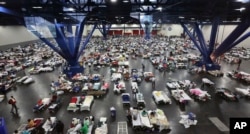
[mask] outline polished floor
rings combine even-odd
[[[0,103],[0,117],[4,117],[7,127],[8,133],[10,134],[22,124],[26,122],[28,118],[42,117],[47,118],[51,116],[55,116],[65,124],[65,134],[69,126],[72,118],[82,118],[89,115],[95,116],[96,122],[101,116],[110,117],[109,107],[114,106],[117,110],[117,119],[114,121],[109,118],[109,134],[117,134],[117,122],[122,121],[126,121],[126,114],[125,109],[122,104],[120,95],[116,95],[112,92],[113,84],[111,84],[110,92],[103,98],[95,99],[90,112],[68,112],[66,109],[72,96],[81,95],[81,93],[72,93],[61,95],[62,102],[62,106],[56,114],[50,114],[47,110],[39,113],[33,113],[32,109],[38,100],[40,98],[49,97],[50,90],[49,85],[52,80],[57,80],[59,72],[58,69],[51,73],[47,73],[31,76],[35,79],[35,83],[28,85],[18,85],[16,89],[7,93],[8,99],[12,94],[17,100],[17,105],[19,108],[19,115],[14,115],[10,113],[10,106],[7,102],[7,99]],[[171,129],[170,134],[227,134],[230,132],[221,132],[209,119],[209,117],[216,117],[228,127],[229,127],[229,117],[250,117],[250,101],[243,98],[241,98],[239,102],[228,102],[214,96],[214,89],[209,87],[205,87],[208,92],[212,95],[212,100],[207,102],[200,102],[192,101],[184,108],[175,103],[168,105],[156,105],[152,98],[152,92],[151,83],[143,81],[139,88],[145,97],[146,105],[146,109],[151,110],[158,108],[162,109],[169,120]],[[234,87],[248,87],[240,82],[231,79],[224,75],[224,77],[214,77],[207,74],[191,74],[186,70],[177,70],[174,72],[169,72],[163,73],[153,68],[149,60],[137,58],[137,60],[129,59],[130,63],[130,68],[141,68],[141,63],[144,63],[146,67],[144,71],[152,71],[156,76],[156,89],[161,90],[168,91],[165,85],[166,81],[171,79],[180,80],[188,79],[196,82],[201,87],[201,78],[206,77],[214,81],[217,87],[225,87],[234,90]],[[179,123],[181,113],[194,112],[197,116],[198,124],[187,129],[185,129],[183,125]],[[105,75],[106,80],[110,80],[110,74],[109,67],[100,68],[99,74]],[[236,68],[236,65],[233,65],[222,62],[222,70],[226,72]],[[244,60],[241,65],[241,70],[244,71],[249,72],[248,68],[250,62]],[[129,134],[135,134],[146,133],[144,132],[133,132],[131,125],[129,125]],[[126,82],[127,92],[131,93],[130,86],[130,82]],[[135,106],[135,101],[131,100],[132,106]],[[88,68],[84,72],[89,73]],[[163,134],[168,133],[164,131]],[[172,96],[171,98],[174,102]]]

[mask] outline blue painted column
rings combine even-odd
[[[23,15],[15,11],[14,11],[2,6],[0,6],[0,13],[8,14],[11,15],[19,17],[22,17]]]
[[[249,21],[250,20],[246,20],[244,21],[237,26],[232,32],[220,45],[214,52],[215,53],[212,53],[210,57],[211,57],[212,60],[214,60],[221,55],[225,53],[225,52],[230,50],[230,45],[234,42],[235,42],[237,38],[241,36],[241,34],[245,32],[248,28],[250,24]]]
[[[212,61],[209,55],[210,55],[209,48],[207,48],[207,45],[204,37],[202,32],[197,23],[194,23],[193,28],[194,26],[194,30],[198,38],[198,42],[196,39],[193,35],[188,29],[182,21],[181,24],[186,33],[188,34],[190,38],[193,42],[196,47],[197,47],[201,54],[203,58],[198,65],[198,66],[202,66],[205,65],[206,70],[211,70],[220,69],[220,66]],[[211,32],[215,32],[210,35],[210,38],[215,38],[217,30],[214,31]],[[218,29],[216,27],[219,25],[215,25],[214,29]],[[212,42],[214,42],[213,40]]]
[[[97,26],[97,24],[96,22],[93,26],[93,27],[90,33],[88,33],[88,35],[81,47],[78,52],[77,58],[79,59],[79,58],[83,52],[83,51],[87,45],[89,41],[92,36],[93,33]]]
[[[151,35],[151,28],[152,28],[149,22],[145,22],[144,25],[145,25],[144,29],[145,33],[144,31],[145,35],[145,39],[148,40],[150,39]]]
[[[215,18],[212,23],[211,33],[210,38],[209,44],[209,48],[208,52],[209,56],[210,56],[214,49],[215,43],[215,41],[216,37],[219,24],[220,19],[219,18]]]
[[[92,30],[91,31],[87,36],[87,37],[82,45],[81,43],[83,30],[84,28],[84,20],[83,20],[78,24],[60,24],[55,20],[54,24],[51,23],[47,21],[40,17],[36,18],[30,18],[26,19],[26,27],[29,28],[33,28],[31,29],[30,29],[33,33],[43,41],[56,52],[63,58],[67,61],[67,63],[64,67],[63,72],[64,73],[69,77],[71,77],[77,73],[83,73],[84,69],[82,65],[79,64],[79,59],[90,39],[96,27],[96,24],[94,25]],[[43,35],[43,31],[39,31],[42,25],[44,27],[46,26],[52,34],[57,44],[52,43],[44,37],[41,35]],[[37,27],[37,25],[41,23],[41,22],[45,22],[44,23]],[[74,31],[73,28],[75,25],[76,29]]]
[[[199,41],[200,47],[202,50],[202,55],[204,55],[204,59],[206,62],[206,60],[208,56],[207,54],[208,54],[207,46],[202,32],[200,28],[199,27],[198,23],[195,23],[194,26],[194,30],[197,34],[198,39]]]
[[[97,29],[100,31],[103,36],[103,39],[106,40],[107,40],[107,36],[108,32],[110,29],[112,25],[111,24],[107,24],[103,22],[101,25],[97,25]]]
[[[190,38],[194,44],[200,52],[201,54],[205,53],[203,51],[203,49],[201,49],[201,48],[197,42],[195,37],[193,35],[188,29],[186,25],[182,22],[180,23],[184,30]]]
[[[140,16],[140,22],[145,34],[145,37],[143,37],[147,40],[149,40],[151,37],[151,33],[153,25],[153,22],[152,15],[143,15],[145,16]]]
[[[236,41],[229,46],[228,48],[229,50],[233,48],[233,47],[237,45],[246,39],[250,36],[250,32],[247,33],[241,37]]]

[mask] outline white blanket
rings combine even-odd
[[[235,88],[236,92],[240,93],[241,94],[246,96],[250,96],[250,89],[249,88],[247,89],[239,88]]]
[[[182,102],[182,101],[186,101],[193,100],[182,90],[171,90],[171,92],[174,98],[179,101]]]
[[[94,99],[94,97],[92,96],[85,96],[84,102],[83,103],[81,107],[81,111],[85,110],[90,111],[90,108],[92,103]]]
[[[121,73],[113,73],[111,77],[111,81],[116,81],[118,79],[122,79],[122,77]]]
[[[165,103],[169,102],[171,105],[171,100],[167,95],[167,94],[162,91],[153,91],[152,93],[155,100],[157,104],[161,101],[163,101]]]
[[[214,85],[214,82],[213,82],[207,78],[202,78],[202,82],[206,84]]]
[[[53,130],[53,126],[55,125],[53,125],[56,121],[56,117],[50,117],[51,120],[51,124],[48,119],[46,121],[43,125],[42,127],[44,128],[45,132],[51,132]]]
[[[192,125],[196,125],[198,121],[196,120],[192,120],[188,119],[188,115],[181,115],[181,121],[180,119],[179,123],[183,124],[185,128],[189,128],[191,124]]]

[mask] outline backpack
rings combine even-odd
[[[12,99],[9,99],[8,103],[10,104],[14,104],[13,103]]]

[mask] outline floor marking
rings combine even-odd
[[[117,134],[128,134],[127,122],[118,122],[118,127]]]
[[[224,132],[229,131],[229,128],[222,122],[216,117],[209,117],[209,119],[220,131]]]

